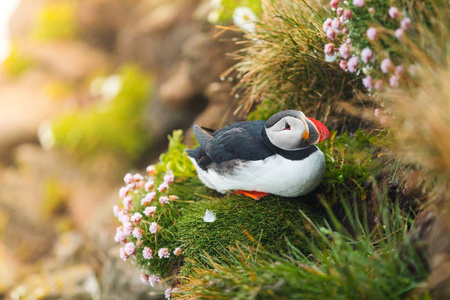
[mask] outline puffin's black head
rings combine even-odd
[[[330,137],[330,134],[327,128],[320,122],[314,119],[305,117],[305,116],[302,112],[294,110],[287,110],[285,111],[279,112],[271,116],[265,123],[265,131],[270,142],[277,147],[288,151],[292,151],[307,148]]]

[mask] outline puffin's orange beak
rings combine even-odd
[[[311,118],[306,118],[313,123],[316,128],[319,135],[319,139],[317,143],[318,143],[331,137],[331,135],[329,131],[324,124],[316,120]]]

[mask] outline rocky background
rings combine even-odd
[[[38,141],[38,133],[47,121],[73,108],[81,109],[88,108],[100,100],[89,92],[86,82],[90,82],[97,71],[113,72],[116,67],[126,62],[132,62],[153,75],[154,84],[145,113],[146,130],[155,139],[151,151],[131,167],[139,169],[154,161],[167,145],[167,134],[178,127],[184,129],[187,142],[193,143],[191,129],[193,122],[212,129],[239,118],[232,113],[239,102],[229,93],[234,81],[233,74],[221,79],[221,75],[236,62],[231,54],[238,50],[235,40],[239,33],[227,32],[217,35],[220,30],[206,21],[211,1],[189,0],[82,0],[76,1],[22,0],[10,23],[13,45],[33,63],[19,76],[1,73],[0,81],[0,294],[10,299],[148,299],[148,292],[156,299],[162,298],[163,285],[152,291],[139,281],[139,272],[135,267],[120,260],[113,239],[115,225],[111,209],[118,200],[117,194],[125,168],[113,168],[107,163],[83,164],[76,158],[56,149],[43,149]],[[53,2],[76,6],[75,20],[76,34],[66,39],[36,40],[33,35],[43,9]]]

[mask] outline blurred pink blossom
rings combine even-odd
[[[344,43],[345,44],[342,44],[339,48],[339,53],[342,58],[347,59],[349,56],[350,58],[350,49],[348,45]]]
[[[144,187],[146,192],[149,192],[154,186],[154,181],[149,181],[147,182],[146,182]]]
[[[150,286],[154,287],[154,286],[160,282],[160,278],[159,277],[155,275],[151,275],[149,278],[149,282]]]
[[[372,58],[373,54],[372,50],[368,48],[364,48],[361,52],[361,59],[364,63],[368,64],[371,58]]]
[[[154,176],[156,175],[156,169],[154,165],[150,165],[146,168],[146,172],[149,174],[147,175]]]
[[[334,44],[330,43],[329,43],[327,44],[326,44],[324,48],[324,52],[325,54],[330,56],[334,54]]]
[[[331,0],[330,2],[330,6],[333,10],[336,9],[339,3],[339,0]]]
[[[404,74],[404,70],[403,66],[399,65],[400,66],[396,66],[395,69],[395,75],[396,75],[400,77]]]
[[[126,236],[130,235],[132,233],[133,227],[131,222],[127,222],[123,224],[123,231]]]
[[[116,229],[116,233],[114,238],[115,242],[124,244],[126,240],[126,237],[123,231],[123,228],[121,227],[117,227]]]
[[[130,196],[126,196],[123,200],[123,204],[124,208],[129,209],[130,209],[132,202],[132,197]]]
[[[399,28],[395,30],[395,35],[399,40],[403,38],[404,34],[404,30],[403,28]]]
[[[121,210],[121,209],[118,205],[114,205],[113,208],[113,213],[115,217],[118,217],[118,215]]]
[[[360,7],[364,6],[365,2],[364,0],[353,0],[353,5],[358,6],[356,7]]]
[[[356,68],[358,64],[358,60],[357,57],[353,56],[355,57],[351,57],[348,61],[347,66],[349,72],[352,73],[356,71]]]
[[[393,66],[392,61],[388,58],[384,58],[386,59],[383,59],[380,65],[380,67],[381,71],[385,74],[388,73]]]
[[[134,254],[136,247],[134,243],[130,242],[128,243],[126,243],[124,247],[125,254],[128,256],[130,256]]]
[[[343,70],[347,70],[347,61],[345,60],[341,60],[339,63],[340,68]]]
[[[332,20],[333,19],[329,18],[325,20],[323,25],[323,29],[325,33],[331,26]]]
[[[168,248],[161,248],[158,250],[158,254],[159,258],[168,258],[170,256],[170,252],[169,252]]]
[[[367,77],[363,78],[363,82],[362,80],[364,86],[368,89],[372,89],[373,87],[373,80],[371,76],[365,76]]]
[[[156,222],[152,222],[149,229],[152,234],[156,234],[159,228],[158,224]]]
[[[141,274],[140,277],[140,279],[142,283],[147,285],[148,283],[149,285],[149,276],[145,274]]]
[[[327,39],[328,37],[331,40],[335,40],[336,33],[335,33],[334,29],[330,28],[328,28],[326,32]]]
[[[129,173],[127,173],[124,177],[124,179],[123,179],[126,184],[131,184],[133,181],[133,175]]]
[[[131,217],[130,220],[133,222],[139,223],[141,221],[142,217],[142,215],[138,212],[134,213]]]
[[[340,32],[339,31],[341,27],[341,22],[336,18],[334,19],[333,20],[331,26],[336,32]]]
[[[156,193],[155,192],[151,192],[149,193],[142,199],[141,200],[141,205],[145,205],[146,206],[150,204],[155,198],[156,197]]]
[[[143,230],[138,227],[135,227],[132,232],[133,237],[137,238],[135,239],[141,239],[142,237],[143,232],[144,234]]]
[[[374,14],[375,10],[373,7],[369,7],[368,10],[370,14]]]
[[[384,84],[382,80],[378,80],[376,81],[375,82],[374,87],[376,90],[380,91],[384,88],[383,87]]]
[[[401,28],[405,30],[408,29],[411,24],[411,19],[407,17],[403,19],[402,19],[400,23]]]
[[[159,203],[163,206],[169,202],[169,198],[165,196],[161,196],[159,199]]]
[[[153,253],[152,249],[148,247],[144,247],[142,254],[145,259],[152,259],[153,257]]]
[[[168,189],[168,187],[169,187],[167,182],[162,182],[164,183],[161,183],[157,189],[159,192],[162,192]]]
[[[126,261],[128,258],[128,256],[125,252],[124,248],[122,246],[119,250],[120,258],[124,261]]]
[[[146,207],[144,211],[144,214],[147,216],[149,216],[155,213],[156,211],[156,206],[148,206],[150,207]]]
[[[390,7],[388,13],[391,18],[396,19],[398,16],[399,12],[398,8],[394,7]]]
[[[169,184],[173,183],[174,181],[174,175],[172,174],[168,174],[164,176],[164,182],[168,183]]]
[[[367,36],[370,40],[374,40],[378,38],[378,30],[376,28],[372,27],[370,27],[367,31]]]
[[[392,88],[398,88],[399,86],[400,77],[396,75],[392,75],[389,80],[389,83]]]
[[[339,17],[343,15],[343,9],[344,8],[341,7],[337,8],[337,12],[336,10],[338,17],[339,15]]]
[[[133,181],[136,182],[140,181],[144,179],[142,175],[138,173],[137,172],[134,176],[133,174]]]
[[[345,9],[344,12],[343,17],[344,15],[344,18],[348,20],[350,19],[352,15],[352,11],[349,9]]]
[[[174,255],[178,256],[182,254],[182,249],[179,247],[177,247],[174,251]]]

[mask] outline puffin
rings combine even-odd
[[[232,123],[216,131],[194,125],[193,129],[195,137],[200,145],[194,149],[186,150],[187,155],[192,162],[196,169],[200,180],[208,187],[222,193],[235,193],[245,195],[257,200],[270,194],[286,197],[296,197],[308,194],[317,188],[323,179],[326,167],[325,157],[316,144],[330,138],[330,133],[324,124],[314,119],[306,117],[303,112],[295,110],[285,110],[274,114],[266,121],[248,121]]]

